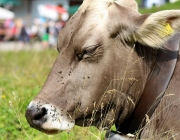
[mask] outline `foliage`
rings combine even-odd
[[[0,52],[0,101],[0,140],[13,140],[17,139],[22,140],[30,140],[28,139],[37,140],[41,140],[45,139],[49,140],[53,139],[54,140],[60,139],[65,140],[79,140],[83,139],[83,140],[87,139],[88,140],[101,139],[104,133],[99,131],[94,127],[86,128],[75,127],[71,132],[63,132],[56,135],[47,135],[43,133],[31,128],[27,122],[25,118],[25,112],[26,108],[30,101],[34,98],[41,88],[46,79],[51,68],[58,54],[57,52],[52,50],[47,51],[37,52],[30,51],[10,52]]]

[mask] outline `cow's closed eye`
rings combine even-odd
[[[91,54],[95,52],[100,45],[94,45],[92,46],[87,47],[84,51],[83,54]]]
[[[92,56],[100,46],[98,43],[97,45],[93,45],[88,47],[84,49],[82,53],[78,53],[77,56],[77,57],[80,62],[83,58],[84,59],[90,58],[91,54]]]

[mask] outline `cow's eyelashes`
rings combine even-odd
[[[94,53],[99,46],[100,45],[92,45],[94,46],[90,46],[86,48],[83,52],[83,54],[90,54]]]
[[[94,46],[90,46],[85,49],[84,50],[82,53],[78,53],[77,56],[77,57],[79,61],[82,60],[84,55],[88,55],[86,56],[93,54],[97,49],[100,45],[92,45]]]

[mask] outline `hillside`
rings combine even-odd
[[[154,7],[150,9],[141,8],[140,7],[139,12],[143,14],[148,13],[152,13],[163,10],[175,9],[179,9],[180,11],[180,1],[178,1],[174,3],[169,3],[159,7]]]

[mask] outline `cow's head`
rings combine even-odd
[[[159,12],[151,15],[142,15],[137,12],[137,5],[135,1],[131,0],[122,0],[118,1],[110,0],[85,0],[82,5],[73,17],[68,22],[65,27],[61,32],[58,39],[58,47],[59,55],[42,89],[35,99],[29,104],[26,114],[26,118],[31,126],[46,133],[57,133],[58,131],[71,129],[75,124],[83,126],[94,125],[100,128],[108,128],[115,123],[121,123],[133,110],[142,93],[145,81],[149,71],[143,72],[144,69],[142,65],[143,61],[137,54],[133,49],[135,42],[158,48],[180,27],[180,11],[176,10]]]

